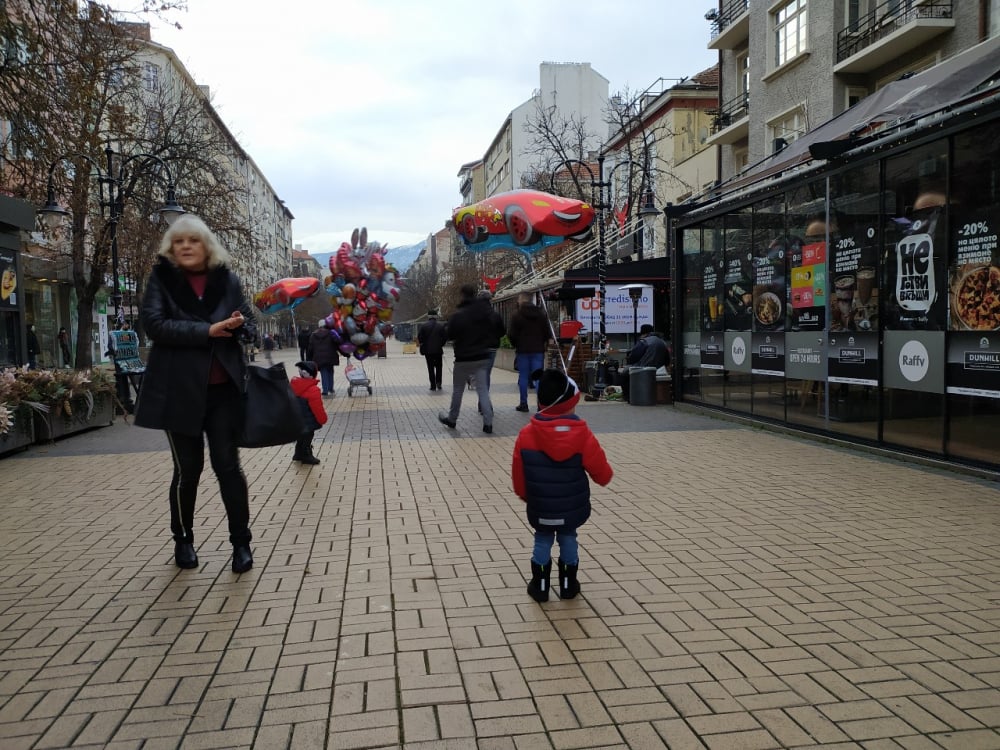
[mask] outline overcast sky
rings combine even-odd
[[[642,91],[659,79],[689,77],[717,62],[717,53],[706,48],[711,30],[703,15],[715,0],[694,3],[678,0],[577,1],[572,3],[514,0],[494,4],[433,0],[188,0],[188,11],[173,16],[183,29],[154,26],[153,40],[173,49],[198,83],[210,87],[216,110],[295,217],[292,241],[310,252],[328,252],[349,238],[353,226],[368,226],[370,239],[394,246],[415,242],[440,229],[460,202],[457,174],[462,164],[481,158],[508,114],[538,88],[541,62],[587,62],[609,81],[609,91]]]

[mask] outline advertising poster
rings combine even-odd
[[[724,337],[724,343],[723,348],[725,369],[735,372],[750,374],[752,368],[751,355],[751,332],[725,332]]]
[[[872,386],[878,385],[879,368],[878,351],[878,333],[845,331],[829,333],[828,365],[828,382]]]
[[[892,388],[938,394],[944,393],[945,353],[945,335],[943,331],[886,331],[884,335],[883,351],[885,359],[883,385]]]
[[[704,252],[704,264],[702,273],[703,295],[704,307],[702,313],[702,331],[724,331],[724,294],[725,290],[723,282],[723,254],[721,250]]]
[[[784,331],[786,316],[786,290],[785,267],[786,248],[783,241],[777,240],[754,258],[753,273],[753,313],[752,328],[753,332]]]
[[[706,369],[716,369],[720,370],[725,369],[724,362],[724,334],[720,331],[718,332],[704,332],[701,334],[700,347],[700,367]]]
[[[963,215],[957,211],[954,220],[954,255],[949,274],[949,333],[946,368],[949,393],[1000,398],[1000,260],[997,237],[997,213],[985,208]]]
[[[941,205],[926,206],[910,211],[910,216],[893,218],[888,235],[890,243],[885,272],[889,297],[886,307],[887,320],[885,326],[887,330],[940,331],[945,329],[947,306],[946,276],[945,272],[947,252],[943,237],[945,207]]]
[[[825,326],[827,277],[826,272],[826,244],[825,240],[803,244],[796,239],[789,247],[791,310],[791,330],[796,331],[822,330]]]
[[[724,284],[725,290],[724,304],[725,308],[725,330],[746,331],[751,331],[753,300],[751,276],[752,268],[752,255],[746,251],[739,251],[734,253],[726,255]]]
[[[840,235],[832,241],[830,265],[831,273],[830,332],[866,332],[878,330],[878,295],[877,272],[873,253],[866,253],[863,246],[868,235],[875,237],[874,228],[865,230],[867,237],[857,237],[849,235]]]
[[[946,378],[948,385],[947,392],[953,394],[1000,398],[1000,332],[976,334],[964,332],[950,335],[947,348]]]
[[[751,340],[751,370],[753,374],[780,376],[785,376],[785,336],[783,332],[768,332],[753,332]]]
[[[791,332],[785,334],[785,377],[809,380],[822,380],[827,377],[826,358],[822,338],[815,333]]]
[[[0,247],[0,309],[15,309],[17,305],[19,278],[17,264],[17,254],[15,250]]]

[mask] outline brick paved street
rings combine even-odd
[[[484,435],[469,391],[456,432],[437,423],[450,391],[428,392],[423,359],[392,341],[388,358],[365,360],[375,393],[348,398],[341,367],[329,422],[318,435],[316,468],[292,463],[292,446],[243,452],[253,515],[255,568],[243,576],[232,574],[224,515],[213,477],[206,468],[195,530],[201,568],[183,571],[173,565],[166,496],[171,467],[163,435],[122,423],[4,458],[0,547],[0,749],[99,748],[158,750],[168,748],[509,750],[591,748],[750,750],[777,748],[989,750],[1000,748],[1000,484],[755,429],[668,406],[580,403],[617,472],[609,488],[594,488],[594,516],[581,532],[580,598],[537,605],[524,591],[532,538],[508,477],[513,439],[529,415],[518,413],[515,374],[494,370],[495,435]]]

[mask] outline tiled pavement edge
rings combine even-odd
[[[318,436],[316,468],[291,463],[291,446],[243,452],[252,494],[255,569],[239,577],[231,572],[222,505],[207,467],[197,515],[200,568],[182,572],[173,566],[165,494],[171,468],[161,435],[121,423],[2,459],[0,546],[0,749],[55,748],[256,748],[370,748],[524,750],[531,748],[658,748],[691,749],[826,748],[987,750],[1000,747],[1000,487],[990,482],[783,436],[665,407],[583,403],[580,410],[597,431],[617,474],[609,488],[594,488],[594,517],[581,531],[581,598],[538,605],[524,591],[531,539],[520,502],[509,489],[510,451],[521,423],[513,374],[495,370],[496,433],[483,435],[470,391],[455,432],[436,421],[449,392],[428,393],[423,359],[392,345],[387,359],[365,361],[375,393],[347,398],[340,368],[330,422]]]

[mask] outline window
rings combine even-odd
[[[767,149],[768,152],[777,151],[791,143],[806,132],[807,128],[804,108],[800,106],[782,115],[768,123],[768,130],[771,148]]]
[[[848,86],[845,91],[845,108],[848,109],[852,107],[863,99],[868,96],[869,93],[867,87]]]
[[[775,56],[774,58],[775,66],[781,66],[806,50],[807,25],[806,0],[791,0],[772,13],[774,28]]]
[[[739,93],[744,94],[749,93],[750,83],[750,72],[749,68],[750,62],[748,49],[737,56],[737,68],[739,79]]]
[[[159,76],[160,70],[158,65],[148,62],[144,64],[143,73],[143,82],[145,90],[152,92],[158,91],[159,87]]]

